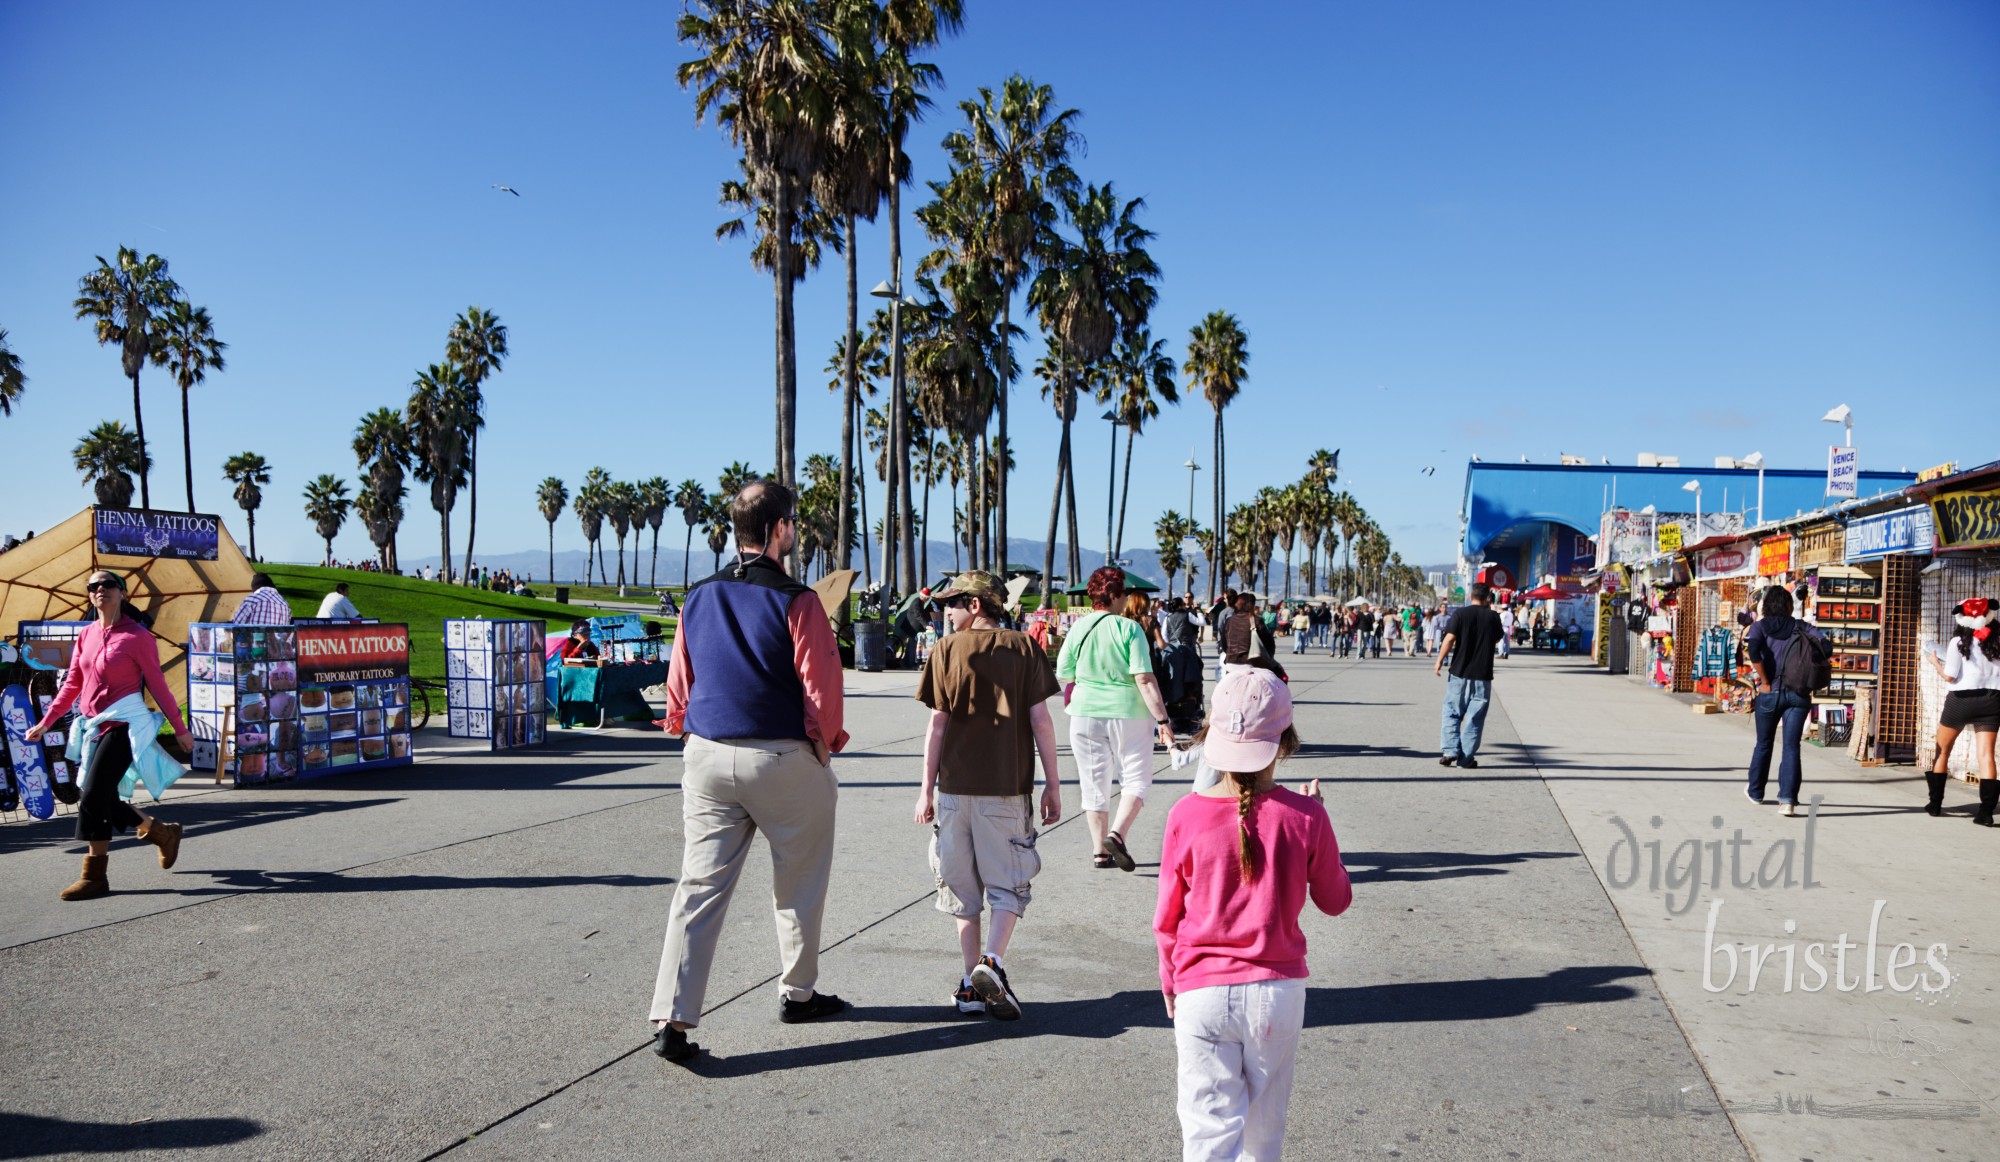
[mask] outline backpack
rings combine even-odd
[[[1777,660],[1776,685],[1783,689],[1804,694],[1810,694],[1826,687],[1832,678],[1830,659],[1808,635],[1803,624],[1799,624],[1784,644]]]

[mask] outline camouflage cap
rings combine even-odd
[[[938,601],[961,595],[984,598],[997,606],[1004,606],[1007,600],[1005,591],[995,576],[986,571],[967,571],[952,579],[946,588],[934,595]]]

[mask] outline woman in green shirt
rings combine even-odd
[[[1078,770],[1082,804],[1094,847],[1094,866],[1132,871],[1136,867],[1124,839],[1142,806],[1152,778],[1154,737],[1170,749],[1175,741],[1154,672],[1146,633],[1137,623],[1113,611],[1125,595],[1124,571],[1107,566],[1092,573],[1086,590],[1093,611],[1070,628],[1058,656],[1057,677],[1065,685],[1072,749]],[[1115,823],[1109,817],[1110,783],[1116,772],[1123,792]]]

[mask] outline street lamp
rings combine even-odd
[[[1194,517],[1195,475],[1200,466],[1196,462],[1191,454],[1184,465],[1190,472],[1190,485],[1187,520],[1187,528],[1192,529],[1197,526]],[[1193,593],[1193,581],[1191,572],[1188,577],[1187,594],[1191,604]]]
[[[1116,449],[1118,426],[1122,419],[1118,411],[1114,408],[1106,411],[1101,418],[1110,424],[1110,453],[1107,498],[1107,545],[1105,561],[1106,565],[1112,564],[1114,558],[1113,531],[1113,516],[1116,498]]]
[[[1701,498],[1702,488],[1699,480],[1691,479],[1683,484],[1682,490],[1695,493],[1695,502],[1694,543],[1699,543],[1704,537],[1702,525],[1701,504]]]
[[[1738,469],[1756,469],[1758,476],[1758,494],[1757,509],[1759,526],[1763,523],[1764,478],[1765,460],[1760,450],[1740,459],[1732,460],[1733,466]]]
[[[1822,422],[1837,423],[1843,425],[1845,432],[1845,446],[1852,448],[1852,412],[1849,406],[1843,403],[1825,414],[1822,418]]]

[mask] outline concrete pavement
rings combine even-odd
[[[911,674],[851,675],[839,836],[821,983],[858,1005],[850,1018],[809,1027],[777,1023],[768,865],[759,847],[736,897],[698,1038],[712,1055],[687,1071],[647,1054],[645,1012],[679,856],[678,748],[649,733],[562,734],[543,752],[445,757],[402,771],[187,798],[166,808],[190,827],[179,867],[161,873],[143,848],[115,848],[111,900],[60,904],[79,849],[46,826],[0,829],[0,969],[9,996],[0,1041],[0,1157],[79,1156],[116,1149],[222,1158],[632,1157],[1143,1158],[1175,1155],[1174,1042],[1157,990],[1150,931],[1154,878],[1089,868],[1083,825],[1073,815],[1043,835],[1044,870],[1008,962],[1027,1013],[1016,1025],[956,1018],[943,1002],[959,971],[951,923],[932,908],[923,830],[910,821],[923,721]],[[1760,852],[1804,829],[1743,801],[1734,770],[1747,750],[1742,720],[1693,717],[1675,701],[1562,661],[1518,657],[1505,665],[1481,771],[1446,771],[1435,765],[1437,681],[1424,660],[1345,661],[1289,657],[1305,748],[1282,776],[1328,779],[1328,801],[1357,893],[1348,915],[1305,917],[1314,974],[1288,1141],[1294,1158],[1984,1158],[1994,1115],[1993,921],[1992,832],[1917,814],[1907,769],[1870,773],[1813,751],[1807,785],[1830,792],[1815,826],[1815,888],[1709,891],[1680,915],[1609,856],[1621,820],[1661,848],[1743,827]],[[1874,898],[1890,899],[1880,936],[1949,944],[1950,990],[1915,1001],[1859,992],[1775,993],[1770,966],[1754,990],[1708,993],[1699,974],[1710,897],[1725,898],[1716,939],[1830,941],[1842,928],[1864,936]],[[1163,810],[1187,783],[1166,771],[1132,838],[1143,865],[1156,859]]]

